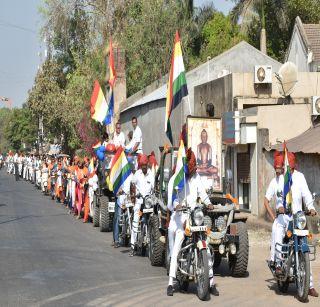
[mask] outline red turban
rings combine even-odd
[[[156,166],[158,165],[155,155],[154,151],[152,151],[148,158],[149,158],[149,165],[152,166]]]
[[[143,154],[140,154],[138,157],[138,168],[141,168],[142,165],[147,165],[148,163],[148,159],[147,155]]]
[[[190,147],[187,151],[186,156],[188,164],[189,175],[196,171],[196,158],[194,153]]]
[[[113,153],[116,151],[116,148],[114,144],[109,143],[109,144],[106,145],[106,151]]]
[[[283,168],[284,162],[284,157],[282,152],[276,151],[275,150],[274,157],[274,168]]]
[[[290,168],[295,168],[296,164],[295,156],[294,153],[290,152],[287,152],[288,161]]]

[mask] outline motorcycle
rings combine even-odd
[[[295,283],[296,287],[298,300],[302,302],[307,302],[310,283],[310,261],[315,260],[315,246],[308,243],[308,237],[310,233],[307,226],[307,220],[306,215],[309,212],[300,211],[292,215],[291,209],[286,212],[292,219],[288,225],[283,242],[283,244],[276,244],[275,251],[275,261],[281,269],[281,273],[277,272],[275,267],[272,263],[268,262],[268,265],[277,283],[280,292],[286,293],[290,283]]]
[[[119,240],[117,241],[122,242],[123,247],[124,246],[128,246],[130,241],[131,236],[131,232],[133,213],[133,209],[134,205],[131,200],[130,195],[125,194],[125,198],[124,202],[121,207],[121,212],[119,218]]]
[[[144,256],[148,256],[150,259],[150,225],[151,215],[153,214],[154,210],[153,206],[155,202],[152,195],[146,195],[143,199],[143,203],[140,210],[142,212],[141,221],[138,228],[137,239],[137,251],[139,255]],[[141,198],[142,196],[138,194],[136,198]]]
[[[190,281],[194,281],[196,283],[197,291],[197,295],[200,300],[207,300],[210,294],[209,289],[210,285],[209,280],[209,265],[212,265],[212,259],[208,259],[209,255],[211,256],[210,251],[208,256],[207,235],[209,228],[205,224],[203,209],[201,204],[196,205],[193,210],[184,204],[181,209],[176,211],[186,215],[185,237],[178,255],[177,260],[178,262],[177,279],[180,285],[180,289],[187,291],[189,286]]]

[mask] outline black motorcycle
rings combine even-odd
[[[154,200],[152,195],[148,195],[143,198],[143,203],[141,206],[140,210],[142,215],[140,221],[138,229],[137,238],[137,242],[136,246],[138,254],[142,256],[148,256],[150,259],[150,221],[151,217],[154,212]],[[141,198],[142,196],[138,194],[136,198]]]
[[[208,228],[204,223],[204,215],[202,205],[197,204],[193,210],[187,206],[181,207],[183,208],[175,212],[186,214],[185,238],[177,258],[178,266],[177,275],[177,279],[180,285],[180,289],[184,291],[188,291],[189,283],[193,281],[196,285],[197,291],[197,295],[200,300],[207,300],[210,294],[209,289],[209,263],[207,245],[206,239],[207,239]]]
[[[121,207],[121,212],[119,218],[119,238],[118,242],[121,242],[123,246],[128,246],[130,241],[131,235],[132,222],[133,214],[133,209],[134,205],[131,200],[130,195],[124,195],[126,196],[125,200]]]
[[[289,211],[287,214],[293,218],[289,223],[284,238],[283,244],[276,244],[275,251],[276,251],[275,260],[276,265],[268,262],[268,265],[275,279],[276,279],[279,290],[284,293],[287,292],[290,283],[295,283],[296,287],[298,301],[307,302],[310,282],[310,260],[315,260],[315,246],[308,244],[308,237],[310,233],[307,226],[306,212],[300,211],[292,215]],[[275,268],[277,267],[281,270]]]

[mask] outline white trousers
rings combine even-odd
[[[170,261],[170,266],[169,277],[176,278],[176,274],[178,266],[178,260],[177,258],[183,242],[185,234],[184,233],[184,229],[183,225],[186,218],[185,214],[177,215],[180,213],[174,213],[171,218],[168,230],[169,247],[171,260]],[[209,269],[210,287],[214,284],[213,269],[213,262],[211,253],[209,248],[207,248],[207,252]]]
[[[22,176],[22,163],[18,163],[18,168],[19,176]]]
[[[133,248],[137,240],[137,237],[139,229],[139,224],[140,216],[139,214],[141,206],[142,203],[138,200],[136,200],[136,202],[133,208],[133,219],[131,233],[131,241],[130,239],[131,247]]]
[[[287,229],[289,223],[292,219],[292,217],[287,216],[289,215],[280,214],[275,220],[272,227],[271,245],[270,252],[271,250],[270,259],[271,261],[275,261],[276,249],[276,244],[283,244],[283,240],[285,236],[285,233]],[[310,264],[310,288],[313,288],[313,278],[311,266],[311,262]],[[278,253],[277,258],[281,258],[281,254],[280,256]]]
[[[73,179],[72,181],[71,186],[71,195],[72,203],[72,207],[75,208],[75,204],[76,192],[76,183]]]

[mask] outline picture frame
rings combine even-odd
[[[187,133],[188,147],[192,149],[196,157],[197,165],[197,171],[206,189],[213,189],[214,192],[223,192],[222,171],[222,126],[221,119],[188,116],[187,119]]]

